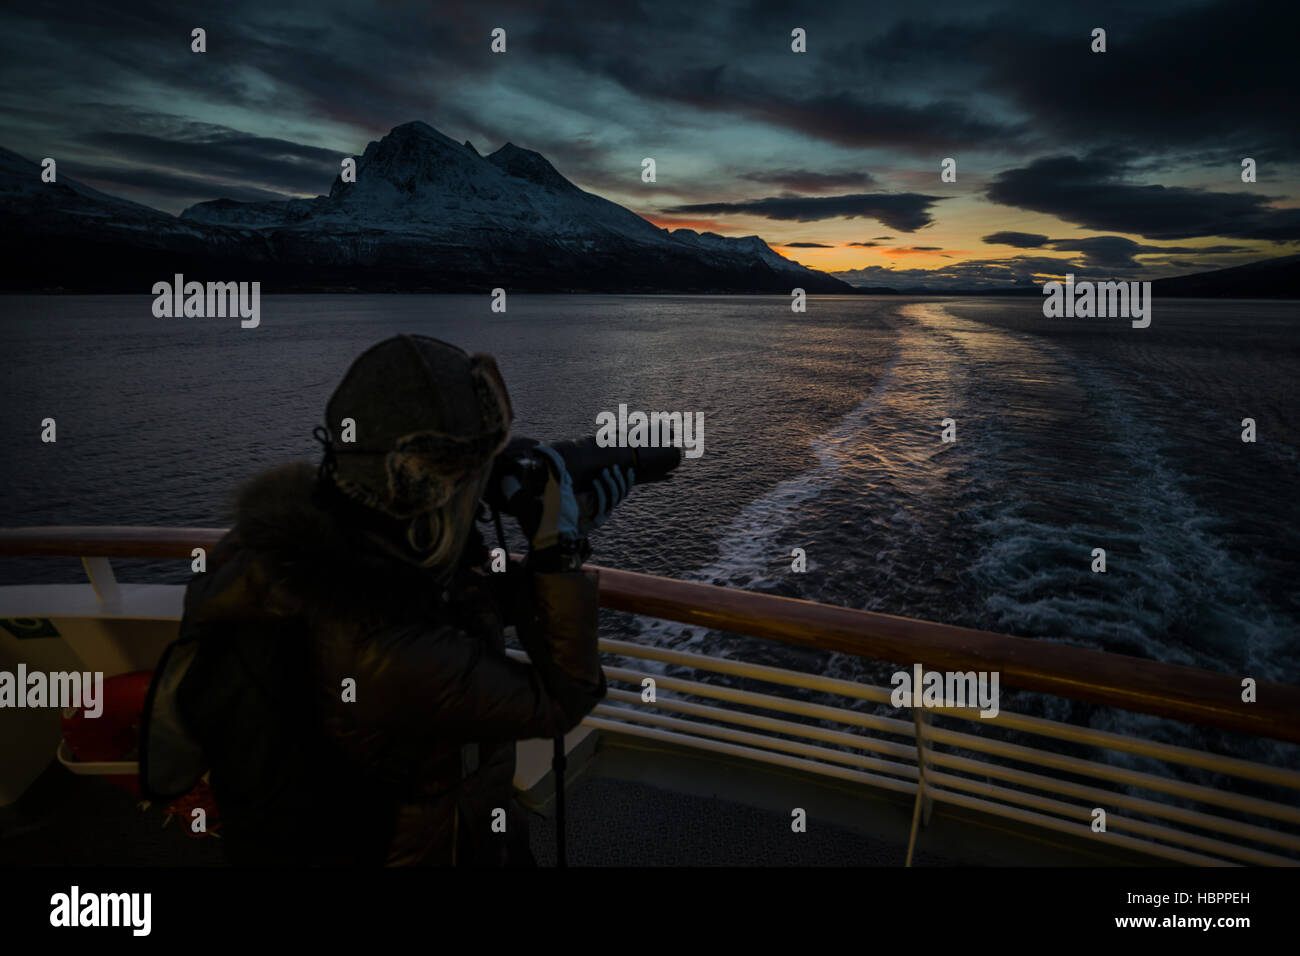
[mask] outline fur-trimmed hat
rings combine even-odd
[[[380,342],[357,357],[327,404],[326,415],[333,457],[327,470],[339,491],[358,504],[396,519],[408,519],[443,507],[468,479],[477,478],[507,442],[513,415],[509,395],[494,358],[485,354],[470,355],[456,346],[427,336],[404,334]]]

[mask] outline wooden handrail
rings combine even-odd
[[[1257,681],[1256,703],[1242,703],[1242,675],[1232,675],[1031,639],[590,565],[599,573],[601,604],[607,608],[902,665],[922,664],[926,669],[956,671],[997,671],[1003,685],[1254,735],[1300,743],[1300,687]],[[0,556],[68,556],[190,559],[194,547],[212,548],[226,531],[212,528],[41,527],[0,529]]]
[[[226,529],[206,528],[161,528],[130,526],[54,526],[44,527],[0,528],[0,556],[44,556],[155,558],[191,558],[193,549],[199,546],[210,551],[226,533]]]
[[[955,626],[600,567],[603,607],[909,666],[917,662],[931,670],[999,672],[1000,684],[1244,733],[1300,743],[1300,688],[1257,680],[1256,703],[1242,703],[1242,675],[1225,675],[1202,669]]]

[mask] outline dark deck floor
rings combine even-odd
[[[911,797],[760,765],[605,738],[578,762],[567,790],[567,848],[571,866],[903,866],[911,817]],[[74,775],[54,762],[17,806],[0,809],[0,865],[222,865],[221,840],[188,837],[179,819],[164,827],[162,806],[141,809],[132,795],[98,777]],[[1151,862],[1139,857],[1126,859],[1036,828],[1024,828],[941,805],[919,838],[913,865],[1088,865]],[[529,812],[531,844],[539,865],[553,865],[557,854],[549,792],[529,794],[540,809]],[[807,810],[807,832],[791,832],[791,807]]]
[[[643,783],[604,777],[585,777],[567,798],[567,844],[569,864],[585,866],[902,866],[907,847],[813,819],[804,833],[792,832],[789,815],[720,799],[661,789]],[[533,851],[540,865],[553,865],[556,855],[554,820],[533,813],[530,833]],[[941,865],[956,862],[918,851],[912,865]]]
[[[588,775],[570,786],[567,803],[569,863],[577,866],[802,865],[901,865],[903,848],[839,827],[812,822],[807,833],[793,834],[786,815],[724,800],[661,789],[645,783]],[[179,820],[164,827],[162,809],[156,805],[141,811],[130,794],[94,777],[78,777],[54,763],[17,808],[0,809],[0,865],[222,865],[220,839],[187,837]],[[554,819],[533,811],[530,830],[532,848],[540,865],[553,865],[556,855]],[[918,865],[947,862],[927,854],[918,854]]]

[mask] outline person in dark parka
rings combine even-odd
[[[597,651],[597,579],[577,559],[586,529],[573,522],[572,485],[559,458],[528,527],[529,559],[495,574],[475,522],[494,459],[509,440],[510,399],[494,361],[424,336],[402,335],[379,344],[358,357],[327,405],[326,456],[319,468],[300,462],[273,468],[250,481],[239,494],[235,523],[187,589],[180,635],[155,673],[142,742],[142,784],[156,797],[182,793],[208,768],[227,858],[237,863],[498,865],[529,862],[527,817],[512,798],[516,739],[551,738],[576,726],[606,693]],[[513,623],[532,665],[505,655],[503,628]]]

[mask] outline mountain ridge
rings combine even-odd
[[[508,142],[487,156],[420,121],[402,124],[368,145],[357,159],[355,183],[336,175],[327,193],[312,198],[253,202],[219,199],[193,204],[176,217],[104,194],[61,177],[58,185],[39,182],[39,167],[6,150],[0,162],[9,172],[3,247],[13,264],[3,287],[76,291],[132,291],[179,270],[212,278],[261,280],[265,291],[480,291],[499,287],[514,291],[693,292],[788,293],[797,286],[811,292],[851,293],[848,283],[781,257],[757,236],[737,238],[657,227],[630,210],[571,183],[541,154]],[[61,268],[69,260],[79,262],[80,272]]]

